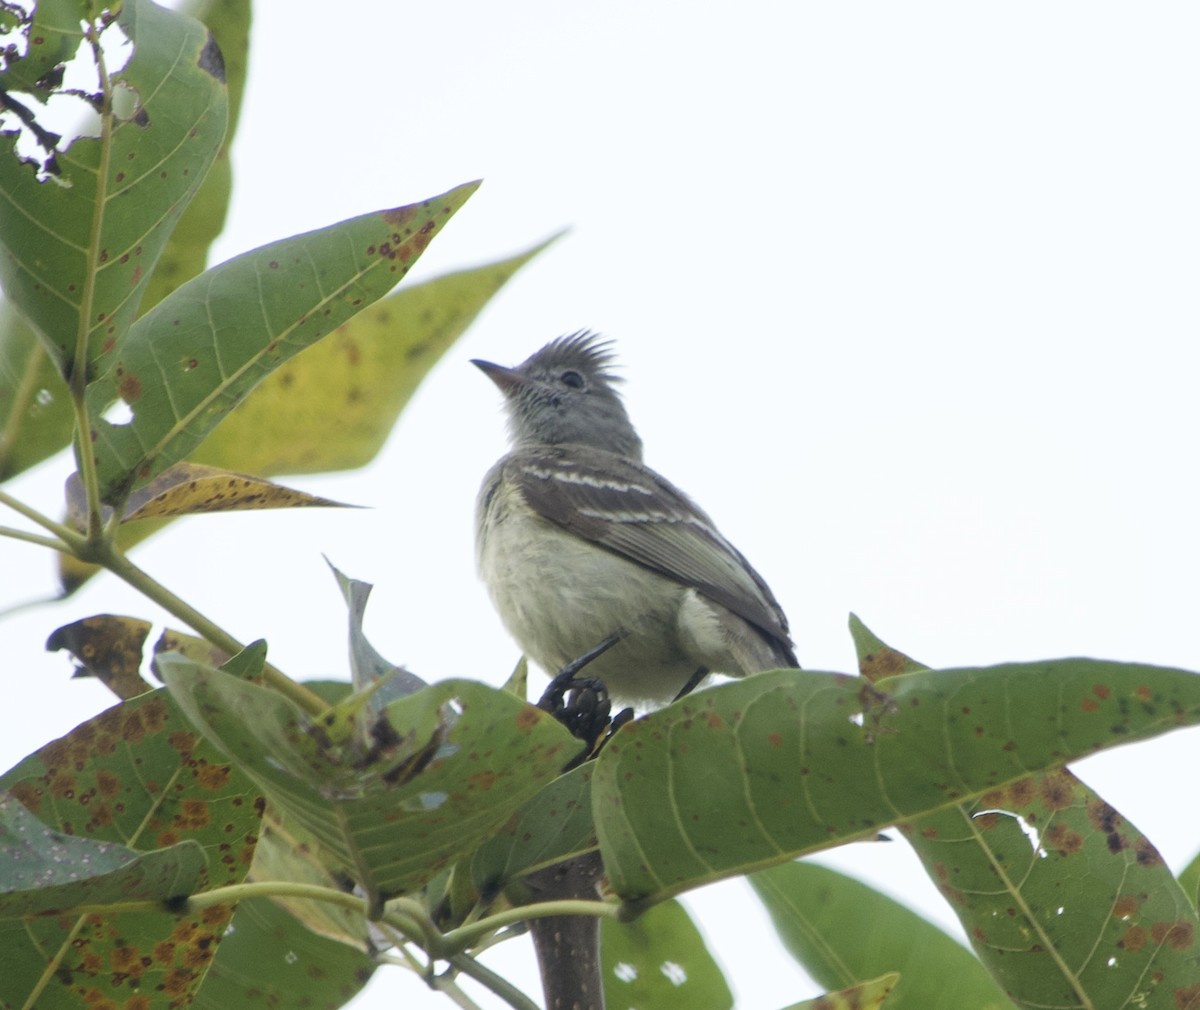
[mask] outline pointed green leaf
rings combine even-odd
[[[329,472],[363,466],[376,456],[421,380],[462,333],[490,299],[517,270],[544,249],[552,239],[509,259],[446,275],[399,291],[365,310],[274,372],[216,428],[194,455],[195,460],[261,474]]]
[[[1011,1010],[1011,1003],[978,960],[970,952],[931,923],[867,885],[820,865],[792,862],[752,874],[748,880],[768,910],[781,940],[806,971],[821,985],[834,990],[889,972],[898,972],[901,977],[887,1006],[896,1010]]]
[[[116,352],[110,371],[87,391],[97,466],[106,500],[115,500],[189,454],[247,393],[281,363],[336,328],[385,293],[402,277],[441,227],[478,186],[474,182],[413,206],[369,214],[265,246],[211,269],[180,287],[136,322]],[[119,397],[132,409],[133,419],[115,424],[99,416]]]
[[[373,585],[349,578],[327,560],[348,608],[350,657],[352,682],[356,691],[373,689],[368,701],[371,711],[379,712],[395,699],[406,696],[428,685],[419,676],[389,661],[376,651],[364,634],[363,623],[366,608]]]
[[[328,858],[365,888],[373,904],[420,886],[448,864],[470,852],[556,774],[577,749],[567,731],[546,714],[502,692],[470,681],[444,681],[392,703],[372,735],[379,746],[363,751],[358,733],[340,733],[332,740],[324,723],[314,722],[283,696],[179,657],[163,656],[157,661],[164,679],[192,721],[266,792],[271,802],[315,837]]]
[[[143,0],[126,0],[117,21],[133,45],[133,54],[105,93],[100,137],[80,137],[56,155],[60,181],[39,181],[33,166],[20,160],[10,138],[0,159],[0,280],[64,373],[76,359],[76,345],[85,345],[89,374],[99,373],[98,362],[113,349],[134,319],[146,285],[171,230],[204,177],[226,130],[226,98],[220,56],[205,29],[192,19]],[[128,107],[113,111],[112,99],[118,91]]]
[[[615,891],[627,899],[659,898],[699,883],[781,862],[800,854],[873,833],[878,827],[974,798],[987,791],[1112,745],[1141,739],[1200,721],[1200,676],[1183,670],[1082,659],[1070,659],[973,669],[941,670],[884,679],[873,689],[864,679],[809,672],[772,672],[702,691],[626,726],[600,753],[593,782],[593,811],[604,861]]]
[[[606,1005],[612,1007],[652,1007],[656,1010],[729,1010],[733,1005],[733,997],[721,970],[709,952],[702,936],[684,907],[674,900],[654,906],[631,922],[619,922],[606,918],[601,921],[601,963]]]
[[[18,918],[54,910],[67,910],[83,905],[100,906],[123,902],[164,900],[193,893],[205,877],[206,863],[203,849],[191,839],[160,850],[139,853],[120,845],[65,835],[46,826],[9,793],[0,791],[0,918]]]

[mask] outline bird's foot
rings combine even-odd
[[[569,770],[595,754],[613,733],[633,717],[633,709],[625,709],[613,717],[611,713],[611,700],[604,682],[598,678],[577,676],[587,665],[623,639],[629,633],[623,629],[609,636],[588,652],[564,666],[551,681],[538,703],[538,707],[551,715],[588,746],[563,771]]]

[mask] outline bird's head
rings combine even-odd
[[[642,453],[641,440],[633,428],[615,384],[622,380],[611,371],[611,343],[586,330],[552,340],[515,369],[476,359],[471,362],[485,372],[505,395],[511,439],[516,447],[538,444],[584,444],[640,461]]]

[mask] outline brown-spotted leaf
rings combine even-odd
[[[102,906],[135,901],[161,901],[191,894],[206,876],[205,854],[199,845],[190,840],[142,854],[117,844],[66,835],[43,824],[11,794],[0,791],[0,918],[15,919],[54,911],[60,914],[80,906]]]
[[[356,507],[289,488],[255,476],[227,471],[201,464],[183,462],[176,464],[133,492],[124,504],[122,523],[195,514],[305,507]],[[68,521],[80,527],[87,507],[82,485],[76,473],[67,480]]]
[[[178,653],[200,664],[219,668],[229,660],[229,654],[202,638],[166,627],[152,648],[153,658],[150,665],[151,672],[161,680],[161,674],[157,665],[157,657],[167,653]]]
[[[388,898],[417,888],[451,863],[469,853],[560,771],[578,749],[569,733],[545,713],[504,693],[475,682],[450,680],[390,703],[368,747],[357,733],[342,731],[310,718],[282,695],[179,657],[163,656],[158,659],[164,680],[193,722],[263,789],[273,805],[315,837],[330,864],[359,882],[375,908]]]
[[[1013,780],[970,801],[927,814],[898,825],[955,911],[981,960],[1018,1006],[1074,1005],[1116,1009],[1134,1006],[1186,1006],[1200,995],[1192,986],[1200,976],[1200,923],[1195,908],[1148,838],[1065,768],[1053,768]],[[880,665],[917,681],[928,668],[884,644],[852,615],[851,628],[863,672]],[[1111,696],[1115,685],[1099,681],[1080,701],[1082,711],[1094,710]],[[1144,706],[1150,699],[1135,692],[1131,703]],[[974,718],[966,704],[956,714]]]
[[[58,628],[49,637],[46,644],[47,651],[68,650],[80,666],[75,676],[96,676],[121,699],[132,698],[154,689],[140,674],[145,642],[151,629],[151,623],[138,618],[114,615],[95,615]]]
[[[261,478],[194,463],[178,463],[132,494],[126,504],[125,521],[202,513],[306,507],[354,507],[336,501],[286,487]]]
[[[208,270],[179,287],[135,323],[112,352],[109,370],[87,389],[91,441],[104,500],[112,505],[174,463],[188,457],[216,426],[259,382],[290,358],[340,326],[390,290],[405,275],[437,233],[478,187],[475,182],[413,205],[374,212],[260,247]],[[128,422],[109,421],[104,414],[119,399],[133,411]]]
[[[165,691],[159,690],[122,702],[37,751],[0,778],[0,788],[10,791],[41,821],[58,832],[116,843],[140,853],[191,841],[202,848],[207,866],[207,888],[237,883],[245,877],[253,856],[263,804],[255,787],[196,734]],[[233,906],[218,904],[190,916],[153,911],[58,916],[0,923],[0,942],[5,968],[0,974],[0,1004],[23,1005],[43,986],[38,1005],[122,1005],[136,991],[184,1001],[199,985],[229,922]]]

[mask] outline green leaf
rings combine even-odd
[[[448,275],[401,290],[355,316],[325,338],[280,367],[231,413],[192,456],[196,460],[264,475],[325,472],[365,466],[378,453],[421,380],[462,333],[488,301],[518,269],[543,250],[553,239],[509,259]]]
[[[226,96],[220,57],[203,25],[145,0],[126,0],[117,21],[134,46],[132,56],[105,93],[100,137],[80,137],[55,156],[62,183],[39,180],[32,166],[20,160],[10,139],[0,159],[0,276],[7,294],[33,326],[64,375],[77,359],[76,346],[85,347],[89,375],[96,374],[134,319],[145,287],[174,225],[207,172],[226,130]],[[130,108],[113,113],[114,94],[119,94]]]
[[[370,736],[378,745],[363,751],[359,733],[341,733],[332,741],[323,722],[314,722],[289,701],[276,693],[176,656],[161,656],[157,662],[164,679],[192,721],[265,791],[273,805],[315,837],[328,860],[364,887],[374,908],[390,897],[410,891],[474,848],[559,771],[577,749],[567,731],[544,713],[494,689],[469,681],[444,681],[390,704]]]
[[[251,784],[214,752],[187,723],[165,691],[159,690],[116,705],[42,748],[0,777],[0,789],[8,790],[49,827],[62,833],[120,845],[141,854],[186,843],[203,849],[209,887],[239,883],[250,866],[260,822],[261,800]],[[0,1004],[25,1005],[32,992],[44,986],[38,1006],[122,1004],[138,991],[185,1000],[201,981],[233,912],[232,905],[215,905],[193,915],[176,916],[165,911],[129,911],[106,915],[52,916],[0,923],[0,950],[4,950],[4,971],[0,971]]]
[[[0,792],[0,917],[9,919],[85,905],[101,906],[122,902],[163,900],[192,893],[206,875],[205,854],[199,845],[189,840],[170,847],[141,854],[120,845],[65,835],[46,826],[8,792]]]
[[[596,847],[596,836],[591,811],[591,763],[584,763],[552,781],[521,807],[505,825],[497,829],[476,851],[471,861],[471,877],[477,891],[485,895],[495,894],[509,882],[527,873],[581,854]]]
[[[619,922],[606,918],[601,921],[601,960],[606,1004],[610,1007],[652,1007],[656,1010],[729,1010],[733,1005],[733,997],[720,968],[709,952],[702,936],[685,909],[678,902],[670,901],[653,907],[631,922]]]
[[[0,305],[0,481],[32,467],[70,444],[74,423],[74,415],[66,386],[55,364],[30,327],[7,305]]]
[[[1109,1006],[1152,1005],[1156,998],[1174,1007],[1200,972],[1199,923],[1195,910],[1149,840],[1069,771],[1059,767],[1018,779],[968,802],[900,823],[900,828],[959,917],[978,954],[1014,1001],[1023,1006],[1072,1005]],[[919,677],[923,666],[880,641],[855,618],[851,628],[864,672],[883,666]],[[1099,684],[1092,698],[1082,700],[1085,711],[1109,688]]]
[[[439,229],[478,187],[474,182],[416,205],[368,214],[329,227],[264,246],[211,269],[178,288],[133,325],[103,379],[89,387],[87,397],[93,423],[92,442],[105,499],[111,503],[190,453],[247,393],[281,363],[343,323],[386,292],[404,275]],[[119,425],[99,416],[119,397],[133,410],[133,420]]]
[[[1200,854],[1198,854],[1179,875],[1179,882],[1192,903],[1193,907],[1200,905]]]
[[[951,669],[887,678],[873,688],[863,679],[831,674],[776,671],[705,690],[628,725],[600,752],[593,782],[593,813],[612,888],[625,899],[658,899],[703,882],[785,861],[798,855],[872,834],[881,826],[978,797],[982,793],[1115,744],[1130,742],[1200,721],[1200,676],[1181,670],[1080,658],[974,669]]]
[[[212,33],[223,58],[228,96],[228,128],[214,160],[202,184],[176,226],[146,289],[141,311],[147,311],[183,283],[200,273],[207,264],[211,245],[224,229],[233,183],[229,153],[235,137],[248,66],[251,13],[249,0],[199,0],[182,6],[181,10],[206,25]]]
[[[264,819],[264,829],[256,848],[250,876],[259,881],[275,880],[314,885],[339,890],[345,886],[345,874],[334,875],[329,864],[338,865],[337,859],[328,859],[317,839],[292,818],[288,818],[273,806],[269,806]],[[361,913],[330,902],[281,895],[274,900],[306,929],[321,936],[353,947],[361,953],[370,951],[368,922]]]
[[[974,802],[899,825],[966,928],[977,953],[1013,1000],[1022,1006],[1068,1005],[1121,1008],[1131,1006],[1188,1005],[1180,1000],[1200,978],[1200,923],[1195,910],[1152,844],[1138,830],[1065,768],[1022,779],[987,793]]]
[[[204,270],[212,243],[223,229],[232,185],[229,156],[245,81],[247,65],[250,6],[248,0],[202,0],[183,10],[209,26],[225,60],[229,125],[209,172],[172,232],[146,287],[138,312],[144,312],[185,281]],[[75,421],[66,388],[58,368],[32,330],[8,305],[0,307],[0,481],[23,471],[69,445]],[[35,18],[45,20],[54,7],[64,7],[64,24],[57,35],[43,23],[29,34],[43,42],[37,65],[49,70],[47,47],[66,30],[74,31],[74,47],[79,46],[82,3],[53,4],[43,1],[36,7]],[[74,579],[68,576],[63,583],[73,588]]]
[[[355,690],[360,692],[371,691],[366,704],[372,712],[382,711],[392,700],[409,695],[428,685],[421,678],[404,668],[390,662],[377,652],[366,637],[363,628],[365,611],[373,585],[349,578],[327,560],[348,608],[349,628],[349,648],[352,682]]]
[[[317,935],[267,898],[240,901],[228,935],[223,939],[213,963],[191,1006],[200,1010],[228,1010],[240,1007],[269,1007],[273,1010],[334,1010],[348,1002],[368,982],[376,966],[367,953]]]
[[[752,874],[748,880],[768,910],[783,944],[819,984],[834,990],[892,971],[901,976],[887,1005],[896,1010],[1003,1010],[1012,1004],[972,953],[928,921],[864,884],[825,867],[795,861]]]

